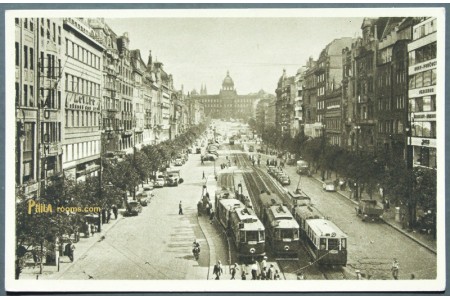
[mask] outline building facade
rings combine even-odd
[[[296,89],[295,76],[288,77],[286,74],[286,70],[284,68],[283,73],[278,82],[277,87],[275,91],[276,95],[276,126],[277,132],[282,135],[289,135],[292,137],[294,136],[296,127],[295,125],[296,121],[294,117],[295,112],[294,108],[296,93]]]
[[[63,160],[64,175],[68,178],[83,180],[85,176],[96,175],[100,167],[101,139],[101,105],[103,85],[103,55],[104,47],[92,37],[95,33],[86,21],[81,19],[67,18],[62,21],[65,41],[65,60],[63,74],[65,81],[65,116],[63,140],[64,153]]]
[[[219,94],[211,95],[206,94],[206,86],[202,86],[201,93],[199,94],[194,90],[190,93],[189,98],[193,100],[199,101],[203,104],[205,115],[212,118],[221,119],[240,119],[246,121],[250,118],[255,116],[256,110],[255,110],[257,101],[267,94],[263,91],[254,94],[244,95],[238,95],[234,86],[234,82],[227,71],[227,74],[223,81],[221,90],[220,90]]]
[[[417,167],[436,168],[436,110],[437,106],[436,99],[436,86],[437,76],[436,72],[437,62],[437,29],[436,18],[426,18],[413,27],[413,41],[408,44],[409,60],[409,66],[408,70],[409,80],[408,94],[409,108],[409,112],[408,116],[411,127],[411,132],[408,143],[408,146],[412,148],[412,166]]]
[[[62,173],[62,140],[64,132],[63,126],[62,91],[64,80],[61,76],[62,65],[61,54],[63,50],[62,29],[62,19],[31,18],[15,18],[15,94],[16,116],[16,187],[21,190],[26,198],[33,197],[39,197],[47,185],[48,178]]]

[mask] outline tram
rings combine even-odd
[[[259,209],[261,219],[266,228],[266,232],[268,243],[270,244],[272,252],[277,256],[297,256],[299,248],[299,226],[298,224],[289,210],[275,194],[271,194],[268,192],[262,192],[259,197],[261,209]]]
[[[232,237],[233,242],[236,247],[237,253],[240,258],[250,258],[255,259],[265,255],[265,227],[251,208],[247,207],[240,201],[236,199],[228,199],[216,199],[216,216],[220,223],[225,229],[228,235]]]
[[[322,265],[339,265],[346,266],[347,260],[347,254],[348,236],[335,224],[330,220],[326,218],[313,206],[308,205],[306,206],[297,206],[293,209],[295,218],[300,226],[300,236],[312,258]]]

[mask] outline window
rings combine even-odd
[[[30,69],[33,70],[34,70],[34,49],[32,48],[30,48]]]
[[[24,66],[22,67],[27,68],[28,68],[28,47],[26,46],[24,46],[24,57],[23,62]]]
[[[29,102],[30,107],[34,107],[34,90],[33,86],[30,85],[29,87],[30,89],[30,95],[29,100],[30,104]]]
[[[58,45],[61,45],[61,26],[58,26]]]
[[[25,17],[23,25],[25,29],[28,29],[28,19],[26,18]]]
[[[30,19],[30,25],[29,23],[30,27],[30,30],[33,31],[34,29],[33,19]]]
[[[15,85],[15,102],[17,106],[20,106],[20,86],[18,82],[16,82]]]
[[[19,18],[15,18],[15,24],[20,24]]]
[[[322,250],[326,250],[326,239],[324,238],[320,238],[320,248],[318,249]]]
[[[15,45],[15,64],[16,66],[20,66],[20,48],[19,43],[16,42]]]
[[[23,104],[24,106],[28,106],[28,85],[24,85],[23,92],[24,92],[23,95]]]

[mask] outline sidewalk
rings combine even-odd
[[[383,222],[400,232],[429,250],[435,254],[437,250],[436,244],[436,240],[430,235],[408,230],[403,228],[401,223],[395,221],[395,207],[390,207],[392,208],[384,210],[383,218]],[[349,198],[349,190],[347,189],[344,191],[336,191],[341,195],[347,199],[355,204],[358,204],[358,202],[354,200]],[[291,166],[285,165],[284,169],[288,170],[292,175],[292,172],[296,174],[296,166]],[[322,184],[323,182],[319,173],[311,175],[315,179]],[[262,157],[279,160],[281,159],[277,159],[275,155],[270,155],[262,154]],[[378,194],[373,196],[373,199],[377,200],[381,205],[381,200]],[[363,197],[369,199],[369,196],[365,193],[363,193]],[[260,165],[263,166],[263,164]]]
[[[94,234],[94,236],[84,237],[84,234],[80,234],[81,237],[77,243],[74,243],[75,247],[74,256],[74,260],[75,261],[71,262],[68,256],[59,256],[59,272],[58,269],[58,265],[55,266],[43,265],[43,273],[39,275],[39,264],[35,267],[29,263],[23,269],[19,280],[53,280],[57,279],[61,276],[79,259],[84,256],[89,249],[94,246],[94,244],[105,237],[106,233],[110,230],[124,218],[123,215],[124,209],[119,209],[119,212],[117,220],[111,219],[109,223],[102,224],[101,231]]]

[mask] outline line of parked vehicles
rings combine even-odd
[[[347,235],[343,232],[331,221],[326,218],[315,209],[307,195],[299,191],[290,193],[291,197],[297,197],[293,200],[294,205],[292,212],[276,194],[264,191],[252,200],[252,207],[238,199],[248,199],[248,195],[240,195],[243,189],[238,189],[233,192],[223,193],[224,188],[219,186],[215,196],[216,216],[219,222],[225,229],[235,245],[240,258],[250,258],[255,259],[266,255],[267,249],[278,258],[287,257],[296,257],[302,243],[316,262],[320,264],[345,266],[347,262]]]
[[[291,181],[290,178],[282,169],[275,166],[268,166],[268,173],[274,178],[281,184],[284,186],[290,185]]]

